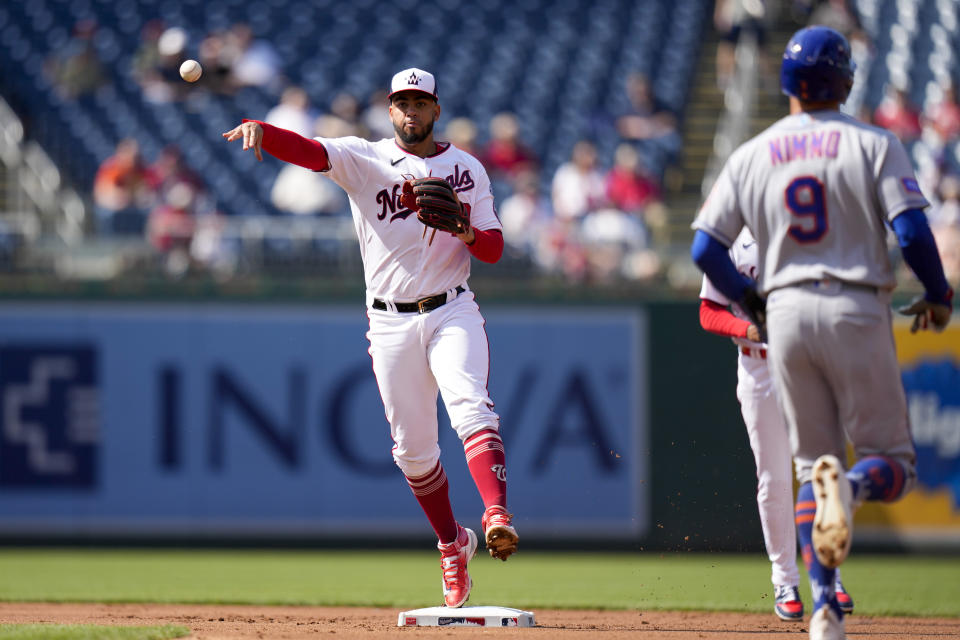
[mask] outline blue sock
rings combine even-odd
[[[839,619],[844,618],[836,599],[835,589],[836,569],[828,569],[822,566],[817,558],[812,546],[812,532],[816,506],[812,484],[808,482],[799,487],[795,512],[797,529],[802,552],[802,556],[809,576],[814,605],[813,612],[824,606],[831,606]]]
[[[846,474],[851,483],[854,500],[880,501],[891,502],[897,499],[902,495],[905,485],[905,473],[901,464],[893,458],[877,456],[867,456],[857,462]]]

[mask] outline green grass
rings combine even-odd
[[[190,630],[184,627],[168,625],[161,626],[123,627],[110,627],[95,625],[12,624],[0,624],[0,640],[164,640],[189,636]]]
[[[411,608],[440,604],[440,576],[438,554],[431,552],[299,551],[225,551],[0,549],[0,601],[143,602],[342,605]],[[527,608],[580,608],[716,610],[766,612],[772,607],[769,564],[762,554],[554,553],[524,551],[504,564],[480,553],[470,567],[475,585],[470,601],[472,605],[497,604]],[[960,616],[960,556],[853,555],[843,567],[844,583],[855,599],[858,613],[866,615]],[[811,601],[805,580],[800,586],[806,600]]]

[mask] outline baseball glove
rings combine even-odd
[[[747,288],[742,297],[738,302],[739,306],[757,328],[760,334],[761,342],[767,343],[766,320],[766,300],[759,295],[755,287],[751,286]]]
[[[403,183],[401,200],[404,205],[417,213],[417,217],[425,226],[454,234],[460,234],[468,232],[470,228],[469,208],[463,205],[449,183],[441,177],[427,177],[407,180]]]
[[[949,323],[952,311],[950,304],[930,302],[921,296],[913,300],[910,305],[896,309],[900,314],[914,317],[910,332],[915,333],[919,330],[925,330],[932,329],[938,332],[943,330]],[[952,299],[952,290],[950,295]]]

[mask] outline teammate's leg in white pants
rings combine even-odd
[[[757,501],[765,545],[772,567],[771,581],[775,585],[799,585],[796,534],[794,520],[791,454],[787,427],[781,415],[768,369],[764,361],[753,361],[749,358],[741,358],[742,362],[738,367],[738,383],[737,394],[757,469]]]

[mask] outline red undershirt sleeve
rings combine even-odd
[[[700,324],[706,331],[723,336],[745,338],[747,330],[751,323],[749,321],[738,318],[731,313],[727,307],[707,299],[701,299],[700,312]]]
[[[260,124],[263,130],[262,148],[269,153],[280,160],[316,171],[325,171],[330,168],[328,156],[325,148],[320,142],[302,136],[294,132],[274,126],[258,120],[244,119],[243,122],[256,122]]]
[[[472,255],[483,262],[492,263],[496,263],[502,255],[504,247],[504,240],[501,231],[497,229],[481,230],[474,228],[475,238],[474,242],[468,246]]]

